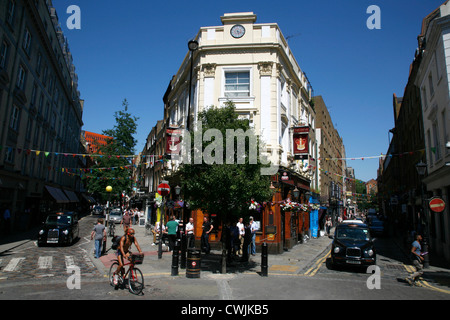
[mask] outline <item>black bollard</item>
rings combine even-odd
[[[187,240],[186,236],[183,231],[183,233],[181,235],[181,250],[180,267],[181,269],[185,269],[186,267],[186,256],[187,244]]]
[[[179,248],[180,244],[178,238],[175,242],[175,244],[172,257],[172,262],[171,275],[173,276],[177,276],[178,274],[179,253]]]
[[[261,276],[268,276],[268,250],[267,243],[263,243],[262,245],[261,264]]]

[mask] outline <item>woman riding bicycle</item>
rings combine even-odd
[[[135,236],[135,230],[132,228],[128,228],[125,235],[121,238],[117,252],[118,260],[119,264],[114,276],[114,284],[117,285],[118,283],[118,277],[119,271],[123,277],[123,268],[124,262],[123,257],[130,261],[131,253],[129,250],[133,243],[138,250],[141,255],[142,253],[141,249]]]

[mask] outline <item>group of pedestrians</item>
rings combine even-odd
[[[232,260],[238,258],[247,259],[249,255],[255,256],[256,252],[256,233],[259,228],[258,224],[255,221],[251,215],[248,222],[244,224],[244,219],[239,217],[238,222],[228,223],[224,231],[222,241],[224,241],[226,245],[228,252],[228,258]]]

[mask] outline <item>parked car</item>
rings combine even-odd
[[[331,252],[331,263],[333,267],[341,265],[367,266],[376,264],[376,253],[369,229],[367,225],[358,220],[347,220],[338,225],[335,229],[335,233],[333,237]]]
[[[120,223],[122,220],[122,212],[120,208],[112,208],[109,214],[109,221],[115,223]]]
[[[101,206],[95,206],[92,211],[92,214],[97,215],[102,215],[103,213],[103,207]]]
[[[376,218],[372,218],[369,225],[369,229],[372,237],[377,235],[380,236],[384,235],[384,222]]]
[[[78,212],[68,211],[66,212],[58,212],[48,215],[45,222],[40,230],[38,234],[38,239],[37,243],[39,247],[46,244],[62,244],[69,245],[73,243],[79,236]]]

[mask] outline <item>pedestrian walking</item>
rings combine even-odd
[[[330,236],[330,231],[332,226],[332,222],[331,217],[328,216],[327,218],[326,225],[326,231],[328,236]]]
[[[177,238],[177,234],[178,222],[175,221],[175,217],[173,216],[171,216],[169,222],[167,222],[166,227],[166,229],[169,241],[169,251],[173,251],[173,250],[175,246],[175,242]]]
[[[189,248],[193,248],[195,244],[194,225],[194,221],[192,217],[188,219],[190,220],[189,221],[186,226],[187,243],[187,247]]]
[[[421,235],[417,234],[415,237],[415,241],[412,244],[410,253],[413,264],[416,270],[416,271],[407,277],[406,280],[410,285],[414,285],[417,279],[418,278],[423,275],[423,269],[424,255],[429,253],[424,253],[420,250],[422,250],[421,244],[423,239]]]
[[[5,230],[5,234],[9,234],[10,232],[10,228],[11,214],[9,208],[10,207],[5,207],[4,213],[3,214],[4,226]]]
[[[236,225],[239,231],[239,239],[240,243],[239,250],[238,254],[242,256],[243,255],[245,231],[245,226],[243,222],[243,218],[239,218],[239,222]]]
[[[207,217],[205,215],[204,220],[204,221],[202,225],[202,230],[201,245],[201,249],[207,254],[211,253],[210,252],[209,235],[213,228],[213,225],[209,222]]]
[[[120,224],[124,225],[123,226],[124,231],[125,235],[127,233],[127,229],[131,226],[131,223],[132,217],[128,210],[127,210],[123,216]]]
[[[256,252],[256,232],[258,231],[258,227],[252,216],[250,216],[250,223],[251,239],[250,254],[253,256],[255,256]]]
[[[102,250],[102,247],[103,241],[106,241],[106,229],[103,223],[103,219],[99,218],[91,233],[91,240],[95,239],[95,258],[100,258]]]

